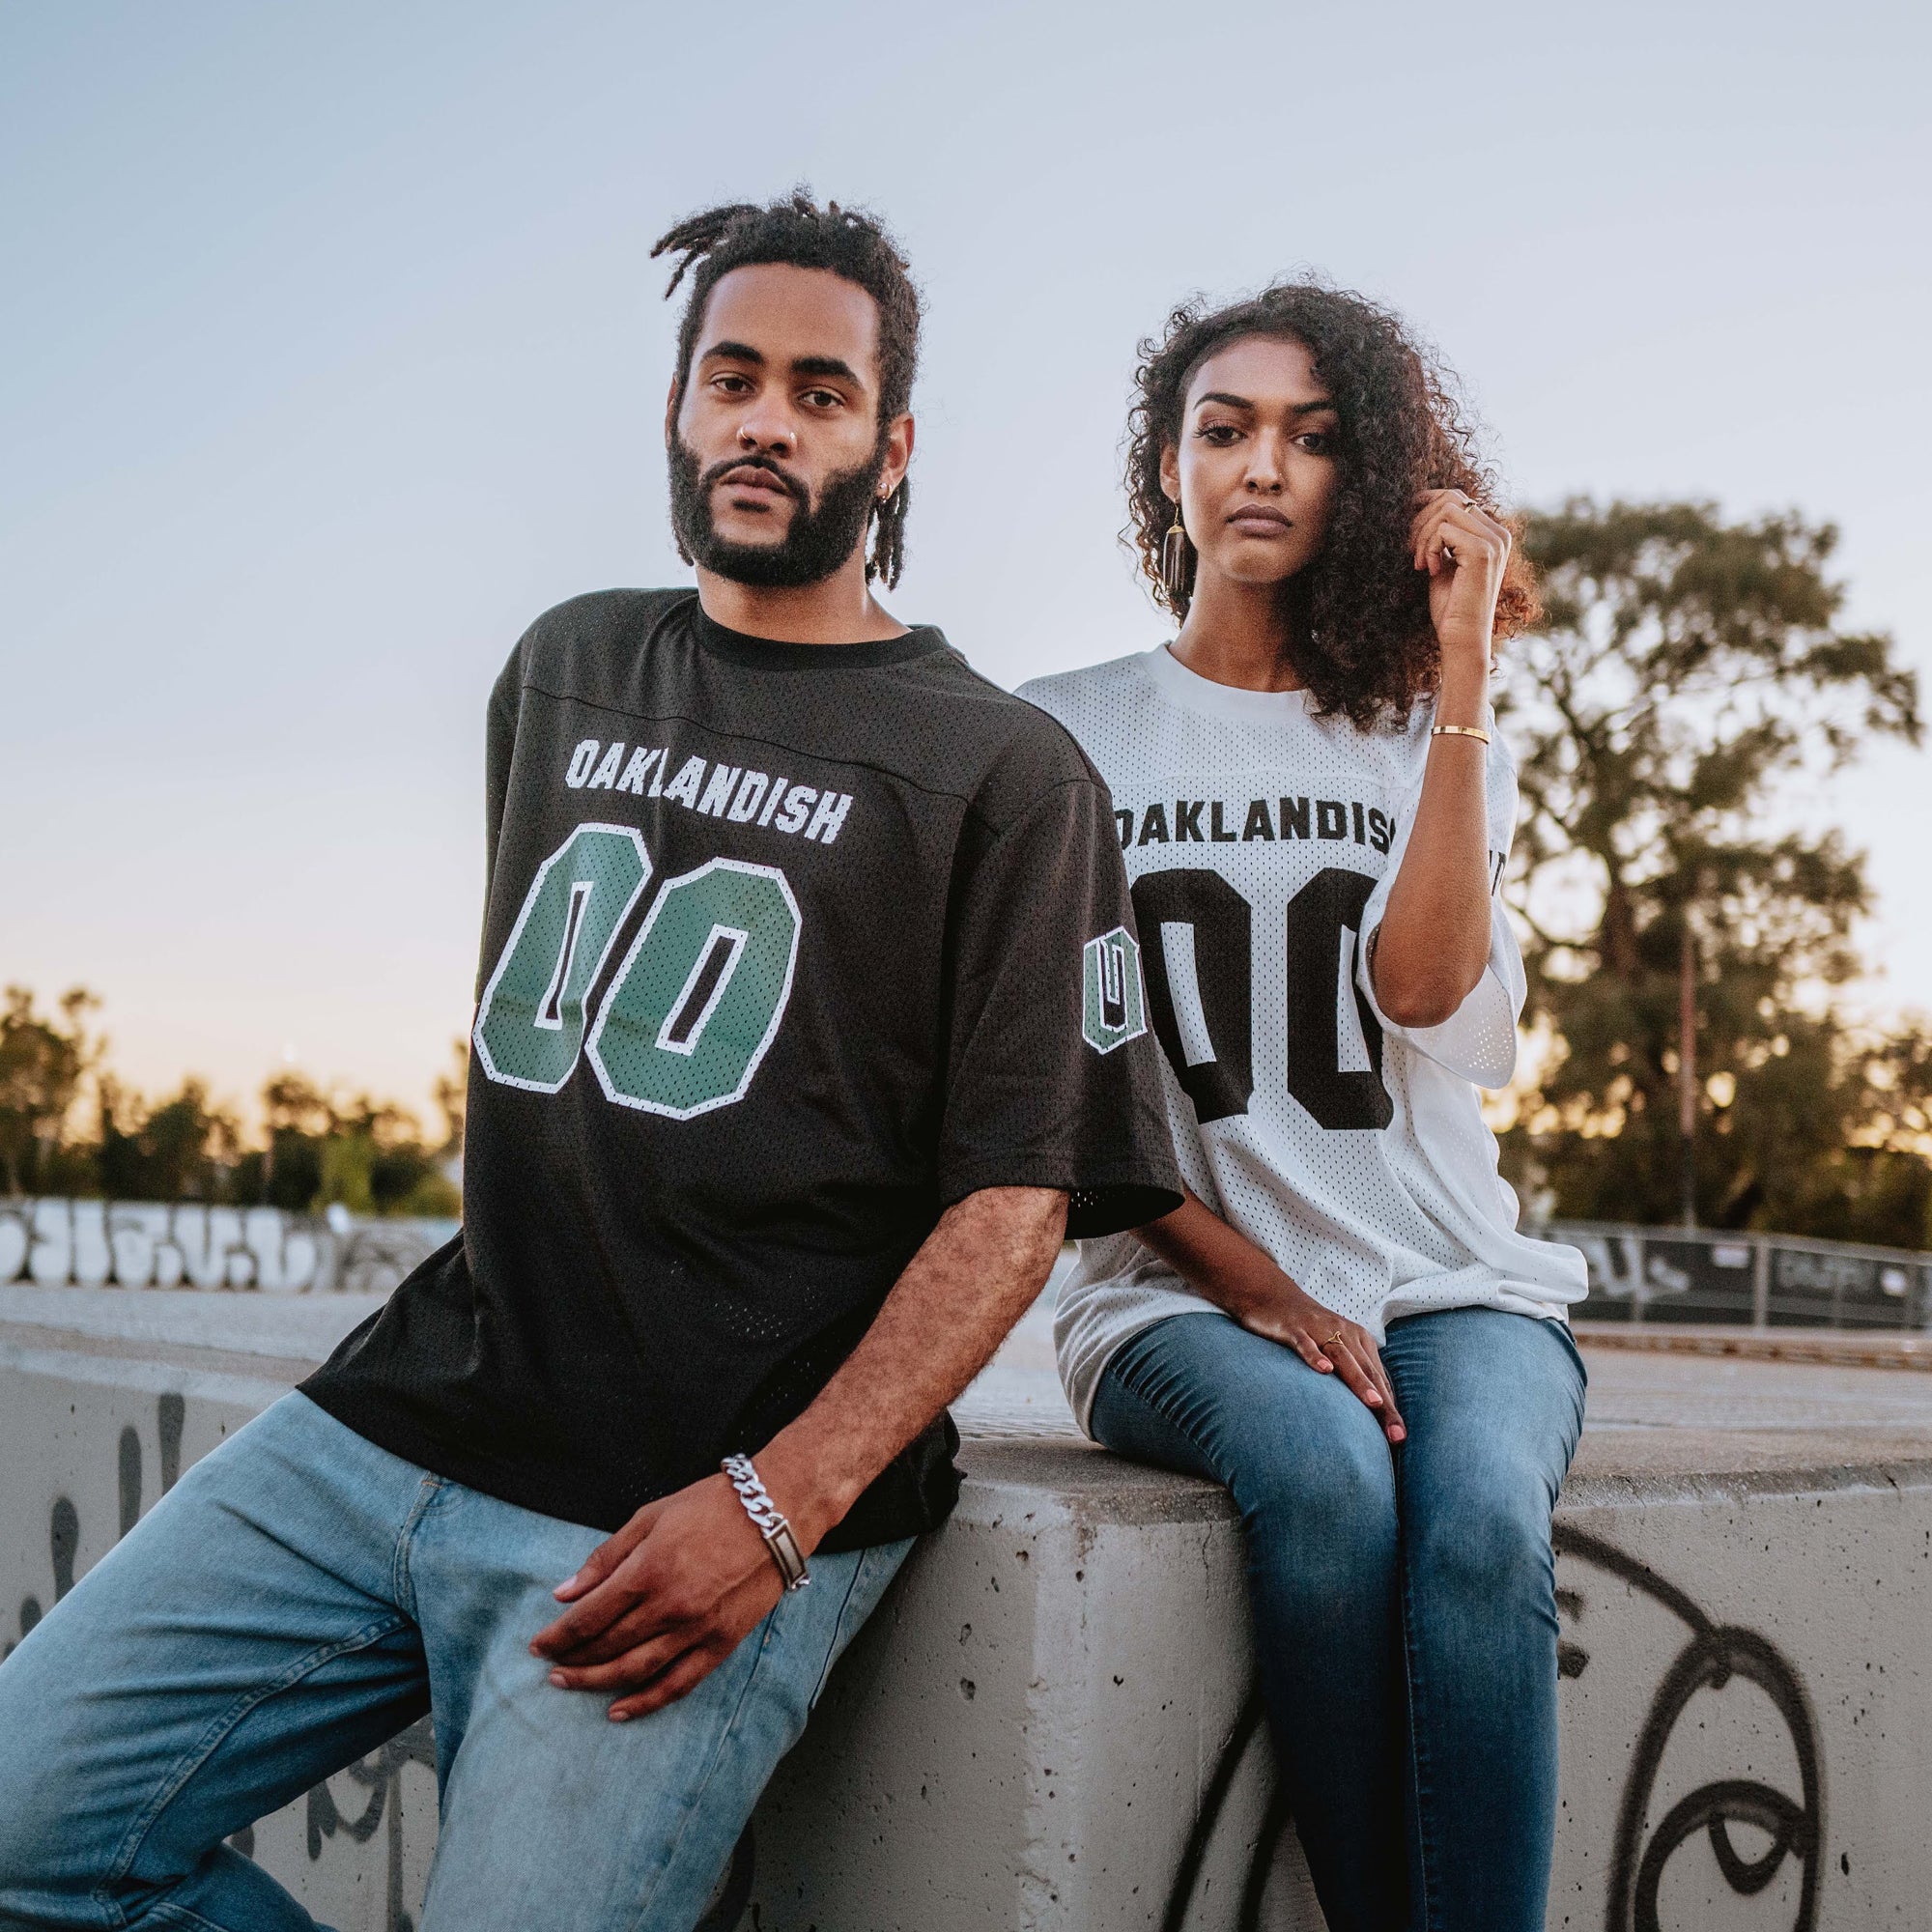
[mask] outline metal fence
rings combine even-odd
[[[1589,1267],[1589,1296],[1573,1311],[1579,1319],[1638,1323],[1725,1324],[1763,1329],[1784,1326],[1905,1330],[1932,1328],[1932,1254],[1790,1236],[1557,1220],[1524,1231],[1581,1249]]]

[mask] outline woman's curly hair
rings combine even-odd
[[[1403,719],[1437,680],[1438,647],[1430,619],[1427,576],[1413,568],[1408,538],[1419,492],[1457,488],[1497,517],[1494,479],[1474,454],[1473,436],[1445,372],[1412,338],[1396,314],[1359,295],[1305,278],[1273,284],[1250,298],[1211,311],[1200,298],[1175,308],[1160,335],[1141,342],[1126,458],[1131,541],[1159,602],[1184,620],[1191,599],[1167,587],[1160,569],[1163,542],[1178,513],[1160,486],[1161,453],[1180,436],[1188,384],[1203,359],[1236,338],[1258,335],[1294,339],[1307,347],[1339,412],[1336,491],[1323,546],[1309,566],[1286,583],[1293,666],[1323,714],[1340,712],[1363,729]],[[1512,553],[1496,613],[1495,636],[1504,639],[1533,624],[1540,613],[1532,571],[1519,544]],[[1190,542],[1186,581],[1190,588],[1196,556]]]

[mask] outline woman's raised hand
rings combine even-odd
[[[1446,663],[1463,657],[1477,660],[1486,677],[1492,652],[1494,613],[1513,544],[1511,529],[1459,489],[1426,491],[1419,498],[1410,535],[1415,569],[1428,572],[1431,618]]]
[[[1391,1443],[1404,1441],[1406,1432],[1376,1343],[1366,1329],[1332,1313],[1303,1291],[1289,1275],[1277,1269],[1267,1292],[1230,1311],[1247,1330],[1293,1349],[1317,1373],[1334,1373],[1376,1414]]]

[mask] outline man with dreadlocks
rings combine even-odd
[[[488,743],[488,891],[466,1147],[465,1225],[318,1374],[195,1466],[0,1666],[0,1925],[313,1932],[307,1912],[224,1840],[430,1711],[442,1805],[424,1932],[695,1925],[777,1761],[801,1733],[829,1667],[958,1489],[946,1408],[1042,1287],[1063,1236],[1141,1225],[1180,1204],[1108,793],[1062,726],[977,677],[934,629],[900,625],[874,599],[901,563],[919,299],[893,243],[869,218],[803,198],[698,215],[659,243],[692,278],[666,415],[674,526],[696,590],[602,592],[551,611],[520,641],[491,699]]]

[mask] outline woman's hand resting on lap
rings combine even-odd
[[[1137,1231],[1140,1240],[1169,1263],[1193,1290],[1226,1311],[1249,1331],[1292,1349],[1317,1373],[1335,1373],[1378,1419],[1391,1444],[1405,1440],[1406,1433],[1375,1340],[1359,1324],[1344,1320],[1307,1294],[1265,1252],[1229,1226],[1188,1188],[1182,1207]]]
[[[1254,1283],[1241,1307],[1227,1310],[1249,1331],[1293,1349],[1312,1368],[1321,1373],[1334,1373],[1377,1415],[1392,1444],[1404,1440],[1406,1433],[1375,1340],[1366,1329],[1334,1314],[1308,1294],[1287,1274],[1274,1268],[1272,1283]]]

